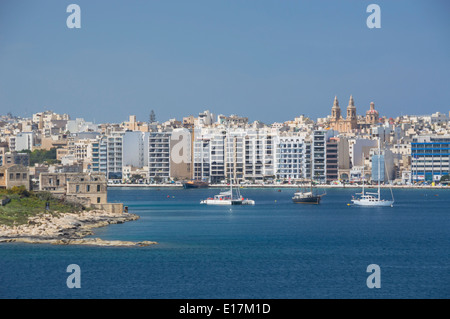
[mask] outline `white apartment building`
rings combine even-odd
[[[194,179],[204,179],[214,183],[218,183],[223,180],[228,180],[233,176],[234,182],[238,183],[244,180],[262,181],[265,176],[274,176],[274,166],[275,154],[272,133],[261,130],[248,130],[240,128],[227,130],[222,128],[198,128],[194,131],[193,154],[193,175]]]
[[[170,148],[171,132],[151,132],[148,139],[148,178],[158,181],[166,181],[170,179]]]
[[[263,181],[265,177],[275,177],[275,157],[276,159],[274,135],[272,132],[262,129],[260,130],[249,130],[245,138],[245,146],[244,150],[245,160],[245,173],[244,178],[248,180],[259,181]]]
[[[122,179],[123,154],[123,136],[122,138],[123,133],[119,132],[115,132],[108,136],[106,140],[106,147],[107,177],[109,179]]]
[[[226,179],[229,181],[233,178],[233,183],[239,182],[243,180],[244,176],[244,143],[246,143],[245,138],[245,131],[230,132],[226,135],[224,142],[224,149],[225,167],[224,165]],[[222,153],[220,149],[220,141],[216,141],[217,144],[215,150],[215,154],[211,157],[220,161],[220,157]]]
[[[9,140],[9,147],[10,151],[19,151],[28,150],[32,151],[33,150],[34,142],[34,133],[32,132],[20,132],[15,135],[16,136],[11,136]]]
[[[133,131],[128,131],[124,132],[113,132],[104,139],[102,137],[99,141],[98,149],[99,155],[99,169],[101,172],[104,168],[105,158],[106,156],[106,170],[108,179],[122,179],[123,170],[123,166],[132,166],[141,168],[147,165],[148,161],[149,151],[148,153],[149,133],[147,132]]]
[[[318,129],[320,130],[314,130],[312,133],[310,145],[310,171],[311,173],[310,178],[321,183],[325,183],[327,180],[327,143],[331,137],[338,135],[338,131],[328,130]],[[306,148],[306,155],[308,155],[308,148]],[[337,159],[332,159],[335,161]],[[307,166],[307,159],[306,164]]]
[[[210,176],[211,150],[211,140],[213,137],[209,134],[204,136],[201,132],[201,129],[195,129],[194,133],[193,150],[192,156],[193,166],[193,178],[201,180],[207,180],[211,182]],[[216,162],[216,159],[220,154],[222,158],[221,160],[223,164],[223,150],[214,153]]]
[[[363,161],[364,161],[363,157],[365,158],[369,157],[370,149],[379,147],[377,140],[357,138],[349,140],[349,153],[352,165],[353,166],[360,166],[364,165]]]
[[[237,128],[228,130],[221,128],[196,128],[194,132],[193,151],[193,178],[207,180],[212,183],[218,183],[223,180],[229,180],[232,175],[235,182],[239,183],[244,180],[249,180],[254,182],[263,181],[268,178],[274,178],[286,180],[299,180],[313,178],[324,183],[326,179],[326,142],[337,133],[332,130],[315,130],[310,138],[306,140],[306,133],[285,132],[280,135],[280,131],[269,129],[247,129]]]
[[[275,160],[275,174],[277,179],[291,181],[305,179],[307,175],[306,145],[304,137],[296,136],[282,136],[275,138],[276,153]]]
[[[66,126],[66,131],[68,131],[71,133],[75,133],[91,131],[97,131],[99,126],[91,122],[87,122],[82,118],[77,118],[74,120],[68,120]]]
[[[208,126],[214,123],[214,114],[213,114],[208,110],[203,111],[205,112],[199,113],[198,119],[198,123],[196,123],[200,126]]]

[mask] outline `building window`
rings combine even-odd
[[[23,173],[22,176],[22,177],[25,181],[27,178],[27,173]]]
[[[97,192],[100,192],[100,187],[101,189],[100,185],[97,185]]]
[[[87,185],[86,187],[86,191],[89,192],[90,192],[90,185]]]
[[[76,185],[76,193],[78,193],[80,188],[80,186],[78,185]]]
[[[97,203],[100,203],[101,199],[100,197],[97,197]]]
[[[13,180],[14,179],[14,175],[15,174],[11,173],[9,175],[10,180]]]

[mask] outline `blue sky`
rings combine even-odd
[[[269,123],[289,120],[302,114],[315,119],[330,114],[334,96],[338,96],[341,107],[345,109],[352,93],[359,114],[364,114],[372,100],[380,114],[393,117],[403,114],[427,114],[438,111],[448,114],[450,106],[450,1],[345,1],[255,0],[125,1],[1,0],[0,5],[0,115],[11,111],[14,115],[25,116],[47,109],[97,122],[120,122],[126,120],[129,114],[137,115],[138,120],[146,121],[153,108],[159,121],[193,115],[207,109],[217,114],[236,114]],[[81,29],[68,29],[66,8],[71,2],[81,6]],[[368,29],[366,8],[371,2],[381,6],[381,29]]]

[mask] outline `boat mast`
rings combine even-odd
[[[229,162],[231,158],[231,155],[227,160],[227,170],[229,170],[230,178],[230,186],[231,200],[233,200],[233,179],[231,173],[231,167],[229,166]],[[229,138],[228,129],[227,127],[226,143],[225,143],[227,150],[227,156],[229,153],[228,154],[229,145]]]
[[[204,178],[204,162],[203,164],[204,160],[203,151],[204,143],[203,136],[201,136],[200,142],[201,158],[201,179],[203,182]]]
[[[365,165],[364,156],[364,152],[362,152],[362,162],[363,166],[362,171],[362,196],[364,196],[365,186],[365,169],[364,171]]]
[[[380,141],[380,137],[378,140],[378,201],[380,201],[380,177],[381,179],[380,174],[380,160],[381,154]]]
[[[388,179],[390,191],[391,192],[392,204],[394,203],[394,198],[391,184],[391,180]],[[386,160],[384,160],[384,168],[385,172],[388,172],[387,167]]]

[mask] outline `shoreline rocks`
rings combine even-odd
[[[105,246],[146,246],[158,243],[151,241],[145,241],[137,242],[113,240],[109,241],[98,238],[84,238],[93,234],[92,229],[106,226],[112,224],[118,224],[139,219],[139,216],[131,213],[110,213],[100,210],[92,210],[75,213],[48,213],[40,214],[29,219],[27,224],[17,225],[12,226],[0,225],[0,243],[14,242],[44,244],[67,245],[82,245]]]

